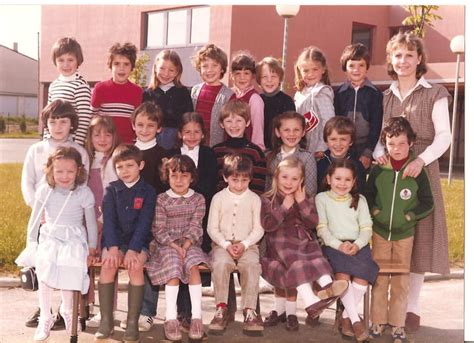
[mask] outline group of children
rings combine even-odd
[[[387,150],[390,163],[373,167],[366,184],[366,177],[382,127],[382,95],[365,76],[370,63],[367,49],[359,43],[346,47],[340,60],[349,80],[333,91],[324,54],[317,47],[307,47],[295,63],[296,89],[295,102],[280,89],[284,71],[277,60],[268,56],[257,64],[248,52],[240,52],[231,61],[232,90],[220,82],[227,69],[227,55],[213,43],[202,47],[193,58],[203,81],[189,92],[180,80],[183,69],[178,53],[163,49],[155,59],[152,79],[145,91],[128,80],[136,60],[137,48],[130,43],[110,47],[108,63],[113,78],[97,84],[92,92],[77,70],[83,59],[79,44],[72,38],[62,38],[54,45],[52,57],[61,75],[50,86],[49,103],[40,116],[45,128],[44,140],[29,148],[22,174],[22,190],[26,203],[33,209],[28,228],[27,247],[17,261],[21,265],[28,250],[35,255],[39,285],[40,313],[34,340],[46,340],[55,321],[51,313],[51,289],[62,289],[61,315],[69,332],[72,324],[72,289],[89,293],[89,303],[94,303],[94,280],[88,280],[87,267],[98,260],[102,262],[98,288],[100,311],[88,324],[98,327],[95,340],[106,340],[113,334],[118,268],[124,266],[130,276],[127,319],[122,324],[125,342],[139,341],[139,331],[149,331],[156,313],[159,285],[165,285],[166,311],[163,334],[171,341],[179,341],[183,330],[192,339],[202,339],[201,288],[212,281],[198,270],[201,264],[210,267],[217,309],[208,329],[222,332],[235,317],[229,306],[229,279],[234,268],[240,273],[245,331],[259,331],[285,321],[287,331],[299,330],[296,315],[296,294],[303,299],[310,323],[340,297],[344,308],[340,322],[342,334],[363,341],[370,336],[356,309],[369,283],[374,285],[372,314],[373,332],[377,336],[389,310],[394,339],[406,339],[403,330],[406,307],[407,275],[378,276],[379,267],[391,260],[390,249],[400,255],[397,261],[408,270],[415,224],[434,208],[429,183],[425,173],[415,178],[402,178],[403,169],[413,157],[408,151],[416,138],[406,118],[390,119],[380,137]],[[259,276],[274,286],[275,308],[263,321],[257,310]],[[262,87],[261,95],[253,86],[254,79]],[[387,304],[389,282],[391,286],[391,301]]]

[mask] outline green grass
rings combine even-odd
[[[14,263],[15,259],[25,246],[26,240],[27,223],[31,212],[28,206],[24,203],[21,192],[20,187],[21,172],[22,164],[19,163],[15,164],[0,164],[0,212],[0,272],[4,274],[7,273],[17,273],[18,268]],[[464,180],[453,180],[449,188],[446,180],[442,180],[443,191],[448,225],[449,247],[449,257],[452,264],[464,265]]]
[[[0,133],[0,138],[39,138],[40,136],[41,135],[37,132],[28,131],[25,133],[20,132],[4,133]]]

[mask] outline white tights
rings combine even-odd
[[[42,282],[39,282],[39,287],[38,291],[40,312],[40,316],[46,318],[51,317],[51,305],[52,293],[53,289]],[[69,290],[61,290],[61,295],[62,301],[61,308],[61,312],[69,314],[72,313],[73,301],[73,291]]]

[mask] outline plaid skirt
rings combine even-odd
[[[366,280],[373,285],[378,275],[379,268],[377,264],[373,259],[369,245],[365,245],[356,255],[347,255],[340,251],[324,245],[322,248],[324,254],[327,258],[335,274],[336,273],[342,273]]]

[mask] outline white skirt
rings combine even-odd
[[[80,226],[54,225],[47,224],[41,226],[36,261],[36,271],[39,281],[43,282],[50,287],[65,290],[79,290],[83,294],[87,293],[89,285],[89,281],[87,264],[88,248],[86,240],[86,231],[84,227]]]

